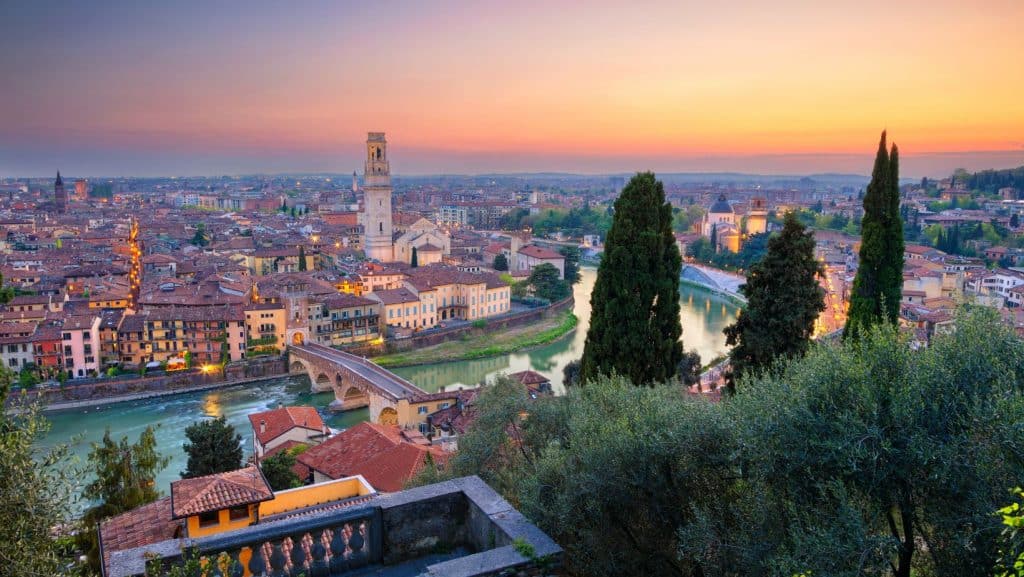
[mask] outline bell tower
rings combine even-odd
[[[364,235],[364,251],[367,258],[387,262],[393,261],[392,209],[392,190],[386,140],[384,132],[369,132],[366,140],[367,156],[364,168],[364,213],[363,217]]]

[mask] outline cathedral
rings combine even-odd
[[[367,157],[364,170],[363,211],[361,217],[364,232],[363,245],[366,258],[383,262],[400,262],[411,265],[414,251],[419,266],[441,262],[444,255],[450,254],[451,242],[449,235],[427,219],[419,219],[402,235],[395,239],[392,215],[392,191],[386,141],[384,132],[370,132],[366,141]],[[353,192],[358,187],[353,173]]]
[[[763,233],[767,231],[767,203],[765,198],[757,197],[751,199],[749,210],[743,220],[739,217],[724,195],[720,195],[704,215],[701,224],[701,233],[705,236],[712,239],[715,244],[715,250],[727,250],[733,252],[738,252],[744,239],[751,235]]]

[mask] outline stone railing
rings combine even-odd
[[[171,540],[135,549],[111,552],[106,577],[138,577],[146,574],[147,564],[168,566],[181,564],[186,550],[214,563],[213,575],[229,577],[343,576],[371,571],[376,567],[394,567],[403,574],[431,577],[482,577],[558,565],[563,550],[544,533],[528,521],[479,478],[474,476],[377,496],[364,503],[340,509],[320,511],[257,524],[244,529],[196,539]]]

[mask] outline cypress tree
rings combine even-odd
[[[411,260],[411,268],[418,268],[418,252],[416,247],[412,247]]]
[[[305,250],[303,245],[299,245],[298,250],[298,271],[306,271],[307,269]]]
[[[883,130],[872,174],[863,202],[864,210],[858,268],[851,293],[849,311],[844,337],[856,338],[861,331],[881,322],[897,323],[902,285],[902,277],[904,244],[899,206],[898,148],[894,145],[889,155],[886,149],[886,134]]]
[[[582,358],[580,381],[584,383],[613,372],[629,378],[637,386],[669,381],[674,377],[683,354],[681,335],[679,296],[680,255],[672,231],[672,209],[666,201],[662,183],[649,171],[633,177],[614,204],[614,214],[591,298],[592,315]]]
[[[793,358],[803,355],[807,350],[817,317],[825,308],[825,293],[817,278],[825,273],[814,255],[815,243],[813,233],[802,224],[792,211],[785,214],[782,232],[769,238],[765,256],[751,267],[740,290],[748,302],[735,323],[724,329],[728,345],[735,345],[730,354],[732,377],[728,380],[730,389],[734,388],[734,379],[744,374],[766,370],[777,357]]]

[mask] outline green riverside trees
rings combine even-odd
[[[186,471],[181,472],[182,478],[197,477],[239,469],[242,465],[241,435],[237,434],[233,426],[227,423],[225,416],[209,419],[190,424],[185,430],[187,441],[182,447],[188,456]]]
[[[900,211],[898,148],[894,145],[889,153],[886,149],[886,133],[882,132],[870,183],[865,194],[858,269],[850,296],[849,313],[843,338],[858,338],[860,331],[884,321],[895,323],[898,317],[902,286],[904,243]]]
[[[97,571],[100,565],[97,528],[102,520],[152,502],[162,496],[154,481],[156,474],[166,466],[169,459],[160,455],[156,448],[156,439],[153,427],[149,425],[140,435],[138,442],[130,445],[126,436],[119,441],[111,440],[109,428],[100,443],[93,443],[88,459],[91,472],[97,476],[85,489],[82,496],[97,503],[83,515],[84,528],[78,533],[79,546],[86,552],[90,567]]]
[[[663,185],[650,171],[633,176],[615,203],[613,221],[605,241],[605,249],[591,298],[592,314],[582,359],[581,382],[593,381],[599,375],[616,373],[627,377],[639,386],[668,381],[675,376],[682,354],[679,296],[680,255],[672,230],[672,208],[665,200]]]
[[[764,371],[779,356],[791,358],[803,355],[808,348],[816,319],[825,306],[824,299],[825,293],[817,279],[823,272],[822,266],[814,257],[815,238],[798,219],[793,212],[786,213],[782,232],[769,238],[766,256],[749,270],[745,284],[739,288],[748,301],[735,323],[725,328],[727,343],[734,346],[730,354],[732,376],[729,380],[730,389],[734,389],[735,379],[745,373]]]
[[[3,512],[3,521],[0,525],[0,575],[58,576],[67,574],[64,570],[64,554],[53,534],[54,527],[70,527],[72,520],[71,512],[76,501],[76,479],[80,477],[78,471],[69,466],[72,458],[68,445],[64,442],[48,448],[40,441],[49,429],[49,424],[41,413],[41,403],[31,402],[27,396],[17,396],[12,399],[11,411],[0,410],[0,508]],[[7,407],[12,374],[5,370],[0,372],[0,407]]]

